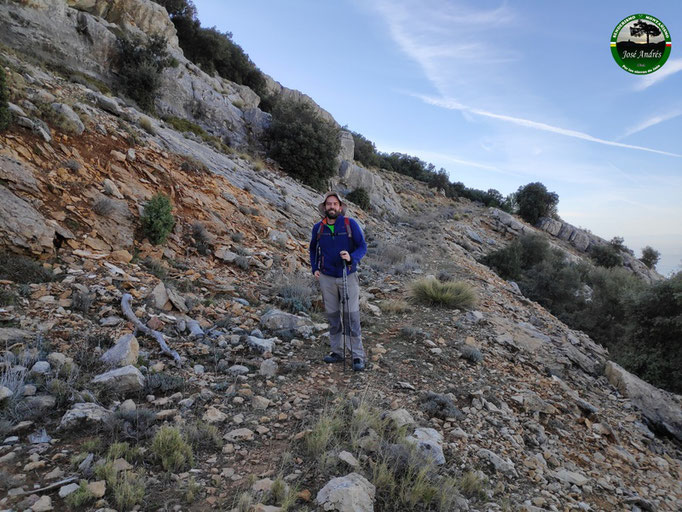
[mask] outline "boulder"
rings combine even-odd
[[[432,428],[421,427],[414,430],[413,435],[405,437],[405,440],[416,445],[419,452],[424,458],[439,465],[445,464],[446,462],[442,447],[443,437],[439,432]]]
[[[261,318],[260,321],[261,326],[271,331],[289,330],[301,333],[303,335],[313,332],[313,322],[309,319],[284,312],[275,308],[273,308],[265,313]]]
[[[92,383],[107,387],[115,393],[124,394],[139,391],[144,387],[145,379],[138,369],[131,365],[112,370],[96,376],[92,379]]]
[[[103,407],[93,403],[76,403],[70,410],[65,413],[60,422],[59,429],[69,429],[77,427],[84,423],[92,425],[98,425],[106,422],[111,412]]]
[[[13,395],[12,391],[7,387],[3,386],[0,386],[0,404],[5,400],[9,398]]]
[[[403,408],[392,411],[385,412],[382,416],[382,418],[388,418],[399,428],[403,426],[410,426],[415,424],[415,421],[409,412],[406,409]]]
[[[316,497],[317,503],[326,511],[334,510],[341,512],[373,512],[374,509],[373,504],[376,488],[365,478],[357,473],[353,472],[343,477],[338,477],[331,480],[319,491]]]
[[[489,450],[485,449],[480,449],[477,453],[478,457],[490,463],[494,467],[495,471],[515,477],[519,476],[518,475],[515,469],[515,465],[511,461],[502,459],[501,457]]]
[[[51,254],[54,250],[53,242],[56,230],[31,204],[18,196],[0,184],[0,245],[29,250],[37,255],[46,252]]]
[[[264,339],[259,338],[252,336],[247,336],[247,344],[253,349],[260,353],[273,352],[275,346],[276,338]]]
[[[79,116],[68,105],[60,103],[52,103],[51,108],[53,112],[55,124],[63,131],[72,135],[81,135],[85,129],[85,127]]]
[[[109,349],[101,356],[101,360],[106,364],[113,366],[122,366],[131,365],[137,362],[139,353],[139,344],[135,336],[131,333],[121,337],[114,346]]]
[[[613,361],[608,361],[605,368],[605,374],[610,383],[623,395],[629,398],[641,411],[653,430],[673,436],[682,442],[682,397],[657,388],[628,372]]]

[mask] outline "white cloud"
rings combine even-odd
[[[635,145],[626,144],[614,141],[598,138],[588,134],[574,130],[563,128],[532,120],[495,113],[467,106],[455,100],[444,98],[438,98],[430,96],[417,94],[412,95],[429,104],[447,109],[468,112],[476,115],[490,118],[525,127],[539,130],[606,145],[649,152],[669,156],[678,157],[682,157],[682,154],[673,153]]]
[[[514,61],[519,58],[517,53],[491,41],[496,28],[511,24],[516,16],[504,5],[496,9],[480,10],[447,0],[405,0],[401,1],[377,0],[371,4],[386,23],[390,34],[401,50],[420,66],[429,82],[443,95],[453,83],[470,82],[475,75],[490,77],[491,66]],[[460,73],[465,68],[468,73]]]
[[[639,91],[644,90],[681,71],[682,71],[682,59],[669,59],[659,70],[653,73],[640,77],[634,88]]]
[[[619,140],[622,139],[651,127],[682,115],[682,110],[672,110],[672,111],[659,115],[655,115],[649,118],[630,128],[626,131],[622,137],[619,137]]]

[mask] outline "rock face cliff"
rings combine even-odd
[[[531,227],[509,214],[496,208],[492,208],[489,215],[498,231],[517,236],[524,234],[538,234],[542,232],[547,233],[553,237],[554,246],[563,249],[571,262],[580,257],[586,257],[592,247],[608,245],[607,241],[591,233],[563,221],[550,218],[541,218],[535,228]],[[654,269],[650,269],[642,262],[626,251],[619,251],[620,256],[623,260],[623,266],[634,273],[648,283],[655,282],[665,278]]]
[[[257,109],[261,99],[249,88],[218,77],[210,76],[186,59],[178,45],[176,31],[164,8],[150,0],[32,0],[28,2],[14,0],[0,4],[0,24],[4,28],[0,34],[0,43],[68,73],[79,72],[112,86],[116,84],[117,38],[160,35],[167,39],[169,51],[180,64],[164,69],[163,82],[156,104],[158,114],[189,119],[234,147],[244,147],[251,143],[258,143],[258,138],[269,123],[270,115]],[[268,77],[268,89],[273,95],[308,103],[324,118],[335,123],[331,115],[318,106],[311,98],[297,91],[289,89]]]

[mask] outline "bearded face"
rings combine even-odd
[[[330,196],[325,203],[325,213],[328,219],[336,219],[340,215],[341,211],[341,207],[340,203],[336,197]]]

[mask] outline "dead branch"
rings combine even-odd
[[[30,489],[17,494],[20,495],[31,494],[38,493],[48,491],[76,481],[80,478],[77,476],[73,476],[54,483],[38,489]]]
[[[171,350],[167,344],[162,333],[151,329],[139,320],[134,313],[131,306],[132,296],[131,294],[124,294],[121,300],[121,305],[124,315],[135,325],[136,329],[156,339],[161,349],[161,351],[174,359],[178,365],[181,365],[181,360],[179,355],[175,350]]]

